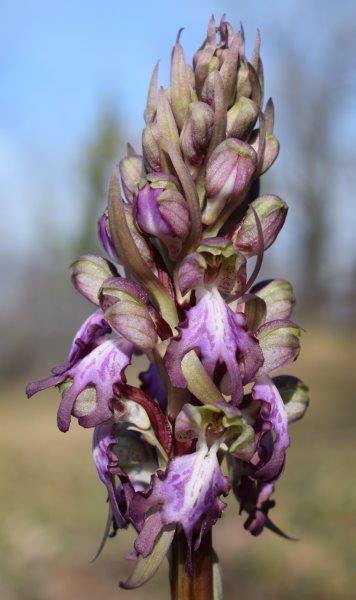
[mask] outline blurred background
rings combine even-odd
[[[116,586],[131,566],[122,557],[130,551],[133,535],[127,532],[109,542],[100,560],[90,565],[106,519],[105,492],[94,472],[90,454],[91,434],[74,424],[66,436],[56,430],[57,393],[51,390],[27,402],[24,396],[25,381],[46,375],[52,366],[63,361],[73,333],[91,309],[71,288],[68,266],[79,253],[100,250],[96,241],[96,222],[105,205],[106,186],[111,167],[123,154],[127,140],[139,149],[146,92],[153,65],[161,58],[160,83],[168,83],[170,51],[178,29],[184,26],[183,40],[189,60],[203,39],[211,12],[218,18],[224,11],[236,29],[242,20],[246,31],[248,49],[252,50],[256,27],[261,28],[267,93],[274,98],[281,151],[279,159],[263,182],[263,191],[277,193],[290,204],[287,222],[274,247],[269,251],[263,275],[285,277],[294,282],[298,300],[297,319],[306,329],[301,357],[292,369],[310,385],[312,402],[305,419],[293,428],[285,475],[278,484],[274,520],[300,542],[286,542],[267,532],[255,540],[244,531],[234,500],[216,529],[215,542],[225,574],[225,599],[355,599],[356,575],[355,387],[356,383],[356,195],[356,110],[356,5],[350,0],[277,0],[166,2],[160,0],[124,2],[109,0],[1,1],[0,185],[2,218],[0,223],[1,319],[0,375],[1,379],[0,462],[3,477],[0,492],[0,597],[6,600],[105,600],[128,597],[161,600],[168,598],[165,565],[150,585],[137,592],[124,592]]]

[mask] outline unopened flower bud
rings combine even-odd
[[[158,238],[167,246],[171,259],[175,260],[179,254],[183,242],[186,238],[189,232],[189,211],[184,197],[175,189],[169,184],[165,189],[156,186],[157,182],[146,183],[139,191],[135,207],[137,223],[144,232]]]
[[[181,130],[185,121],[188,111],[189,105],[192,99],[191,94],[191,86],[188,71],[186,67],[182,45],[177,41],[173,49],[171,64],[171,98],[172,110],[179,130]]]
[[[99,305],[99,300],[98,296],[100,288],[105,280],[113,275],[117,274],[115,267],[108,261],[98,256],[89,254],[86,254],[79,257],[72,265],[72,281],[76,290],[93,303]]]
[[[227,114],[227,137],[231,137],[239,139],[244,139],[250,133],[256,122],[259,112],[259,108],[251,99],[241,96],[230,109]]]
[[[271,133],[267,133],[265,137],[264,141],[262,140],[264,146],[263,150],[263,154],[259,163],[258,171],[260,175],[264,174],[272,165],[275,161],[278,156],[280,147],[278,139]],[[257,152],[259,147],[261,143],[260,136],[260,130],[252,132],[250,141],[251,145]]]
[[[299,379],[297,377],[284,375],[273,378],[273,383],[277,388],[285,405],[289,423],[292,423],[301,419],[304,415],[309,405],[309,388]]]
[[[147,305],[148,301],[147,295],[138,285],[118,277],[106,280],[101,288],[100,297],[105,319],[114,331],[139,348],[143,350],[153,348],[157,341],[158,337]]]
[[[209,69],[209,73],[205,80],[201,95],[201,100],[205,103],[213,107],[214,106],[215,84],[215,74],[218,69]]]
[[[263,249],[266,250],[275,240],[284,223],[287,214],[288,208],[287,204],[277,196],[271,195],[264,195],[253,201],[244,218],[233,234],[232,239],[235,248],[247,256],[257,255],[260,249],[260,243],[259,234],[256,222],[255,211],[260,222],[263,236]]]
[[[143,129],[142,140],[143,152],[145,161],[148,166],[150,171],[160,171],[161,167],[161,159],[159,146],[158,141],[159,134],[158,133],[158,127],[157,123],[147,126]]]
[[[292,285],[288,281],[281,279],[275,279],[261,282],[253,287],[250,291],[264,301],[266,310],[265,321],[269,322],[274,320],[287,319],[291,317],[293,306],[295,302]]]
[[[252,88],[250,80],[249,70],[247,61],[244,58],[240,63],[237,74],[236,93],[238,98],[241,97],[250,98],[251,96]]]
[[[125,195],[128,201],[132,202],[137,193],[138,186],[139,182],[142,177],[143,173],[143,160],[142,156],[135,155],[131,155],[126,157],[120,161],[120,165],[119,165],[121,177],[122,184]]]
[[[132,206],[126,204],[124,207],[126,219],[127,224],[135,244],[141,256],[149,267],[154,270],[156,269],[152,250],[142,235],[139,231],[133,213]]]
[[[207,164],[205,186],[206,186],[207,202],[203,215],[203,222],[207,225],[214,223],[226,204],[233,202],[238,206],[243,199],[251,182],[256,167],[257,157],[253,148],[248,144],[239,140],[229,138],[221,143],[213,152]]]
[[[98,236],[103,248],[107,253],[115,262],[120,262],[118,257],[113,243],[111,237],[107,209],[103,214],[98,221]]]
[[[197,101],[190,104],[188,115],[184,123],[180,138],[183,154],[185,158],[190,164],[200,166],[202,163],[211,138],[214,121],[214,113],[211,107],[207,103]]]
[[[223,63],[220,69],[220,73],[224,86],[227,107],[229,107],[233,104],[235,96],[235,92],[237,76],[237,68],[240,48],[242,42],[240,33],[232,34],[232,38],[228,48],[223,58]]]

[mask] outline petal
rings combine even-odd
[[[252,398],[261,403],[260,413],[258,418],[261,422],[261,427],[263,430],[263,423],[268,423],[274,436],[271,456],[267,462],[260,467],[258,465],[254,475],[263,481],[268,482],[278,479],[283,469],[285,461],[285,453],[290,444],[288,429],[288,416],[282,399],[276,387],[270,379],[266,376],[261,376],[256,381],[252,389]]]
[[[102,343],[70,369],[66,374],[70,384],[63,392],[62,399],[58,412],[58,426],[61,431],[67,431],[70,424],[71,415],[76,413],[80,425],[87,427],[92,427],[113,417],[110,402],[113,398],[113,384],[122,381],[125,368],[130,364],[133,348],[126,341],[118,339],[108,339]],[[83,407],[75,401],[80,400],[80,394],[91,389],[92,399],[90,406],[86,402]]]
[[[265,195],[258,198],[252,202],[243,219],[233,234],[233,240],[234,246],[238,251],[242,252],[248,257],[258,254],[258,233],[256,225],[256,220],[252,209],[255,210],[260,221],[263,235],[263,245],[264,251],[273,244],[285,221],[288,210],[287,204],[277,196],[269,195]]]
[[[119,260],[113,243],[111,237],[109,225],[109,221],[107,211],[105,211],[98,221],[98,236],[103,248],[107,253],[110,257],[110,258],[116,262],[119,262]]]
[[[183,261],[180,263],[178,273],[178,282],[181,293],[184,295],[190,290],[203,286],[205,270],[207,266],[207,264],[203,256],[199,252],[195,252],[185,257]]]
[[[276,320],[290,319],[295,301],[292,285],[288,281],[281,279],[274,279],[261,282],[253,287],[250,292],[263,300],[266,307],[265,321],[268,322]]]
[[[186,535],[189,549],[191,546],[192,534],[195,526],[200,522],[205,532],[212,526],[221,515],[226,503],[221,501],[220,496],[228,494],[230,487],[227,478],[222,475],[216,454],[218,446],[208,449],[206,444],[202,443],[196,452],[171,459],[164,475],[154,475],[150,492],[145,494],[137,493],[130,504],[130,514],[142,514],[143,510],[150,514],[159,512],[154,522],[155,527],[173,527],[177,524],[181,524]],[[152,521],[147,525],[147,517],[142,528],[142,536],[146,536],[145,527],[151,527]],[[148,539],[152,541],[154,533],[150,532]],[[188,556],[186,564],[190,564],[190,556]]]
[[[172,340],[168,347],[165,358],[165,363],[169,373],[172,384],[177,387],[187,387],[187,382],[182,371],[181,362],[184,356],[193,349],[198,349],[201,362],[213,382],[217,367],[222,365],[227,371],[227,393],[231,395],[234,403],[241,401],[243,394],[243,385],[252,379],[263,362],[263,356],[254,336],[246,330],[246,318],[240,313],[234,313],[226,304],[217,290],[213,290],[204,294],[196,306],[187,311],[187,321],[179,326],[180,337]]]
[[[300,351],[300,345],[301,329],[292,322],[283,320],[274,320],[263,325],[257,330],[255,334],[259,342],[264,357],[264,361],[263,365],[260,369],[258,374],[268,373],[292,362],[297,359]]]
[[[149,184],[146,184],[139,192],[136,204],[136,215],[137,223],[144,232],[158,237],[162,235],[172,235],[173,231],[167,222],[161,215],[157,201],[163,189],[152,189]]]
[[[113,422],[101,424],[95,427],[93,435],[93,459],[96,466],[99,477],[106,487],[108,492],[109,499],[116,526],[120,528],[126,527],[126,522],[121,512],[117,501],[114,477],[110,473],[108,470],[110,460],[108,452],[118,442],[115,433],[115,426]]]
[[[142,430],[152,427],[159,444],[163,449],[168,457],[172,449],[172,433],[170,423],[157,402],[142,390],[119,382],[115,387],[116,399],[114,405],[115,410],[119,419],[135,425],[137,429],[142,431],[143,437],[146,433]],[[133,412],[127,400],[138,405],[146,414],[147,424],[143,425],[142,413],[139,416],[136,410],[134,422],[132,419]],[[140,423],[137,419],[140,418]]]
[[[169,549],[173,539],[175,531],[174,527],[173,529],[164,530],[161,534],[151,554],[146,557],[139,556],[135,565],[133,572],[125,582],[121,582],[120,585],[123,589],[135,589],[145,584],[156,572],[163,561]]]
[[[110,306],[105,312],[105,318],[114,331],[141,350],[146,350],[154,348],[158,339],[157,333],[149,312],[148,307],[135,301],[124,300],[126,301],[119,301]]]
[[[94,314],[90,315],[80,328],[75,336],[70,349],[66,362],[62,365],[52,368],[53,375],[48,378],[30,383],[26,389],[27,396],[30,397],[38,392],[53,386],[63,383],[67,377],[67,371],[77,363],[82,358],[90,352],[95,346],[97,339],[110,331],[110,328],[104,319],[102,311],[98,310]]]
[[[299,378],[292,376],[283,375],[273,378],[273,382],[280,394],[285,405],[289,423],[292,423],[301,419],[304,415],[309,405],[309,389]]]
[[[76,290],[93,303],[99,305],[99,291],[104,281],[108,278],[117,274],[115,267],[108,261],[98,256],[89,254],[86,254],[79,257],[72,265],[72,281]]]

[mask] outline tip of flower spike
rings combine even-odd
[[[182,34],[183,30],[184,32],[185,27],[181,27],[178,31],[176,39],[176,44],[180,43],[180,38]]]

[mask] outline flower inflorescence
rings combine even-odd
[[[187,543],[187,572],[191,572],[192,553],[223,512],[225,505],[221,497],[227,495],[231,487],[247,517],[244,527],[256,536],[266,527],[281,533],[268,516],[276,481],[281,476],[290,439],[287,426],[303,416],[309,401],[307,388],[299,379],[289,376],[271,377],[271,373],[298,358],[301,329],[290,320],[294,301],[292,286],[286,280],[276,279],[255,284],[265,250],[273,243],[284,223],[288,205],[275,195],[259,195],[259,178],[274,163],[280,147],[274,133],[274,106],[270,98],[264,106],[264,85],[259,32],[251,60],[246,59],[243,29],[236,33],[223,16],[218,28],[213,18],[209,21],[207,37],[193,57],[193,66],[186,64],[179,34],[172,52],[170,88],[157,88],[158,66],[154,69],[148,93],[141,155],[128,146],[128,154],[114,170],[109,186],[108,207],[99,221],[99,238],[110,260],[89,254],[79,257],[71,267],[74,287],[96,307],[75,336],[65,365],[54,368],[49,378],[28,385],[28,396],[51,386],[57,386],[61,394],[57,426],[67,432],[72,416],[84,427],[94,428],[93,454],[98,473],[108,492],[109,517],[106,535],[132,524],[137,532],[133,555],[136,566],[122,587],[134,588],[148,580],[165,557],[178,527],[184,531]],[[139,352],[147,355],[151,366],[140,375],[140,388],[127,384],[125,370]],[[249,258],[254,266],[248,277]]]

